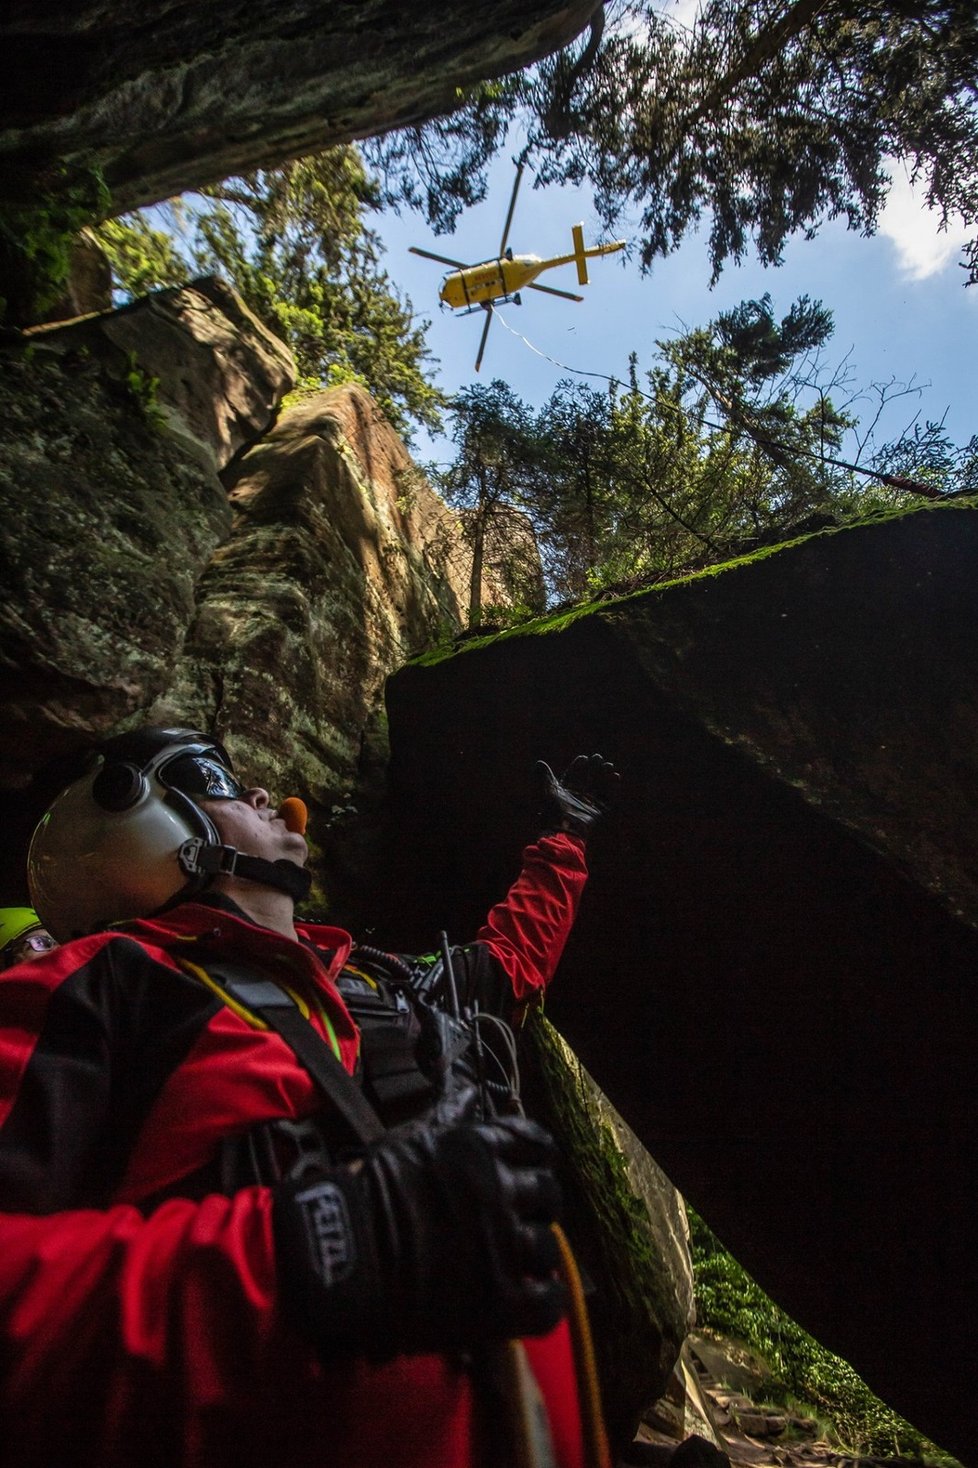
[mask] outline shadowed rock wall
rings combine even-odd
[[[44,761],[71,748],[85,733],[104,734],[149,705],[167,685],[195,606],[195,585],[216,546],[230,529],[231,515],[211,454],[190,447],[186,426],[168,417],[152,379],[97,320],[38,336],[29,345],[9,348],[0,359],[0,417],[4,430],[0,454],[0,569],[4,594],[0,610],[0,663],[3,669],[4,718],[0,722],[0,777],[7,787],[23,784]]]
[[[529,1016],[521,1034],[523,1094],[530,1114],[545,1124],[558,1141],[563,1198],[562,1225],[567,1230],[579,1266],[589,1282],[588,1312],[594,1339],[604,1415],[615,1458],[633,1441],[640,1417],[663,1393],[695,1317],[693,1276],[686,1209],[678,1193],[568,1047],[541,1015]]]
[[[963,503],[812,539],[754,563],[604,607],[538,635],[502,637],[432,666],[411,666],[390,681],[393,824],[410,859],[396,863],[383,889],[397,895],[388,922],[411,943],[442,926],[464,933],[513,871],[520,842],[533,833],[532,761],[599,749],[623,768],[621,809],[592,842],[593,877],[547,1013],[657,1161],[758,1281],[823,1343],[849,1359],[883,1398],[948,1450],[973,1457],[969,1389],[977,1236],[970,1157],[978,1116],[973,1074],[977,1046],[978,688],[975,680],[977,511]]]
[[[7,187],[29,199],[33,180],[55,195],[81,170],[101,169],[111,193],[111,212],[120,212],[244,172],[427,118],[457,106],[459,89],[519,68],[570,41],[588,22],[595,0],[496,0],[489,6],[384,0],[255,0],[247,6],[217,3],[145,6],[132,0],[11,0],[0,23],[0,147]]]

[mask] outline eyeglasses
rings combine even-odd
[[[2,949],[2,958],[5,964],[9,966],[18,961],[26,950],[36,953],[41,953],[53,950],[59,946],[57,942],[50,934],[43,932],[36,932],[22,935],[12,941]]]
[[[50,934],[42,933],[28,935],[20,939],[20,945],[30,949],[35,952],[43,952],[52,950],[58,946],[57,942]]]
[[[240,799],[244,793],[245,788],[232,773],[215,759],[205,754],[187,753],[178,756],[163,766],[158,773],[163,784],[194,799]]]

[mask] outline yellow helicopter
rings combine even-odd
[[[452,267],[452,271],[444,278],[439,296],[442,303],[465,314],[481,309],[487,313],[475,364],[476,373],[480,370],[494,306],[497,302],[510,301],[521,305],[520,292],[524,287],[580,303],[584,298],[580,295],[536,283],[536,277],[545,271],[572,262],[576,264],[578,284],[588,285],[587,259],[623,250],[626,241],[618,241],[585,248],[582,224],[572,226],[573,252],[546,260],[531,254],[514,255],[507,242],[524,165],[519,164],[517,171],[498,256],[471,266],[414,246],[409,248],[412,253]]]

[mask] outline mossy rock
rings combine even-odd
[[[693,1320],[693,1285],[685,1210],[681,1198],[556,1031],[540,1014],[531,1014],[521,1034],[524,1092],[531,1114],[550,1129],[560,1146],[565,1227],[584,1277],[606,1419],[613,1446],[620,1448],[632,1440],[639,1415],[662,1393]]]

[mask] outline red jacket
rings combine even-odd
[[[281,1038],[248,1022],[193,975],[194,960],[216,951],[318,997],[312,1019],[352,1072],[359,1033],[333,982],[350,951],[350,937],[339,929],[300,925],[300,935],[333,955],[325,964],[313,950],[212,906],[188,902],[161,916],[81,939],[0,976],[0,1461],[26,1468],[302,1468],[465,1468],[480,1461],[476,1395],[467,1369],[439,1356],[400,1357],[378,1366],[358,1357],[325,1365],[278,1311],[269,1187],[182,1197],[179,1184],[206,1165],[226,1136],[268,1119],[309,1116],[323,1104],[313,1082]],[[580,841],[556,834],[527,847],[520,877],[477,934],[508,978],[517,1002],[546,987],[559,960],[587,874]],[[560,1468],[582,1468],[581,1427],[566,1323],[550,1336],[525,1343],[549,1408]]]

